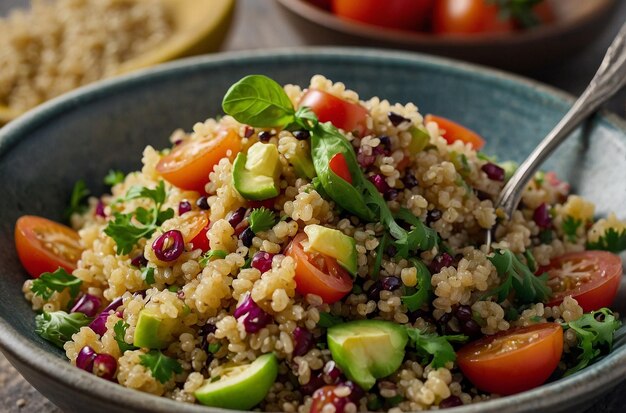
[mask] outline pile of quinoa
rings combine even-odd
[[[489,174],[489,160],[461,141],[448,144],[436,123],[426,123],[415,104],[394,104],[377,97],[364,101],[343,85],[316,74],[308,85],[368,108],[368,136],[347,134],[368,176],[379,175],[384,182],[384,195],[392,211],[403,207],[437,231],[450,248],[449,254],[435,249],[419,254],[432,273],[433,298],[426,309],[410,312],[402,302],[402,286],[413,287],[417,284],[417,271],[407,260],[394,258],[394,251],[384,251],[379,282],[369,278],[384,231],[381,223],[367,223],[338,213],[335,203],[319,194],[309,180],[298,178],[288,161],[297,145],[307,144],[286,130],[251,129],[228,116],[195,124],[191,133],[176,131],[171,138],[172,142],[209,138],[225,127],[238,132],[244,150],[263,137],[264,142],[277,146],[282,166],[280,193],[271,209],[284,218],[248,242],[235,234],[234,212],[250,206],[232,185],[232,162],[225,157],[215,167],[206,186],[206,198],[166,183],[167,197],[164,206],[177,210],[181,202],[188,201],[193,207],[192,213],[177,214],[149,239],[142,241],[129,255],[117,255],[115,241],[103,232],[119,199],[134,185],[153,187],[162,179],[155,167],[163,154],[149,145],[143,152],[143,168],[112,187],[111,194],[91,199],[88,212],[72,215],[72,224],[79,234],[84,251],[73,274],[82,281],[82,291],[99,297],[106,303],[122,297],[122,306],[107,318],[108,331],[101,336],[85,326],[63,347],[71,364],[85,345],[114,357],[119,365],[114,379],[122,386],[184,402],[195,403],[194,393],[208,377],[217,377],[228,365],[251,362],[264,353],[274,352],[279,360],[279,377],[259,407],[262,411],[307,412],[311,404],[311,385],[323,383],[336,366],[328,349],[315,346],[299,352],[295,329],[306,329],[318,343],[325,341],[325,330],[318,325],[322,311],[349,320],[377,318],[437,333],[487,335],[543,321],[570,322],[584,314],[576,300],[567,296],[560,305],[551,307],[540,303],[529,307],[513,320],[505,315],[513,303],[480,298],[501,282],[482,241],[486,230],[498,224],[494,248],[506,248],[515,253],[531,252],[539,265],[547,265],[552,257],[583,250],[586,242],[596,240],[609,228],[625,228],[626,224],[613,216],[593,223],[594,205],[578,196],[569,194],[569,187],[551,174],[535,178],[523,192],[522,207],[508,220],[503,220],[493,201],[505,182]],[[320,296],[296,293],[294,260],[284,254],[287,244],[311,223],[337,229],[356,239],[358,288],[333,305],[325,304]],[[477,402],[498,396],[481,393],[466,380],[452,361],[439,370],[408,358],[394,374],[381,380],[356,403],[348,403],[345,412],[366,411],[373,397],[399,400],[390,411],[416,411]],[[148,349],[131,350],[121,353],[112,329],[120,319],[129,325],[124,341],[132,343],[138,315],[143,308],[160,317],[177,319],[173,342],[162,352],[180,363],[184,371],[162,384],[139,361]],[[167,263],[156,258],[152,245],[161,232],[176,228],[184,234],[194,225],[194,213],[207,213],[211,226],[207,233],[211,248],[226,251],[228,255],[200,265],[201,251],[188,246],[177,260]],[[248,294],[273,320],[257,332],[249,333],[232,311]],[[30,279],[22,289],[35,310],[55,311],[67,308],[68,293],[54,293],[48,301],[32,294]],[[553,237],[548,243],[540,241],[541,226],[532,215],[543,204],[550,206]],[[407,155],[411,126],[424,126],[430,135],[428,145],[416,154]],[[274,255],[269,270],[263,273],[254,267],[245,268],[246,259],[261,250]],[[154,282],[147,286],[140,270],[130,262],[141,254],[154,269]],[[560,222],[568,216],[583,221],[574,237],[566,237]],[[300,86],[288,85],[284,89],[296,107],[304,91]],[[575,334],[569,329],[564,336],[565,350],[577,344]],[[121,208],[129,211],[141,205],[141,199],[123,201]],[[396,125],[389,118],[390,112],[409,120]],[[207,351],[207,342],[221,344],[215,353]]]
[[[122,64],[166,40],[172,32],[172,20],[168,10],[160,0],[143,1],[131,0],[34,0],[29,10],[16,9],[0,22],[0,106],[5,106],[17,113],[25,111],[49,99],[88,83],[117,74]]]

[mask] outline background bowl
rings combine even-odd
[[[62,352],[34,334],[34,315],[21,293],[21,286],[26,277],[13,248],[14,221],[22,214],[36,214],[60,221],[74,182],[82,177],[95,192],[103,189],[102,178],[111,167],[128,171],[140,168],[141,149],[147,144],[164,147],[172,130],[179,127],[190,129],[195,122],[220,113],[222,95],[233,82],[250,73],[265,73],[281,83],[307,84],[312,74],[321,73],[336,81],[342,81],[366,98],[376,95],[400,102],[415,101],[424,112],[434,112],[453,118],[480,132],[487,140],[486,152],[498,154],[499,159],[521,160],[559,119],[571,103],[570,98],[556,91],[522,79],[464,64],[412,54],[387,52],[378,50],[324,49],[298,50],[289,49],[275,52],[250,52],[189,59],[92,85],[46,103],[0,130],[0,185],[5,193],[0,199],[0,271],[0,344],[7,357],[38,390],[66,411],[112,412],[205,412],[222,410],[182,404],[130,390],[97,378],[68,364]],[[626,126],[617,117],[605,114],[594,118],[551,158],[548,167],[570,182],[576,191],[596,202],[601,215],[612,209],[622,217],[626,214]],[[454,410],[460,413],[496,412],[579,411],[596,396],[617,384],[626,374],[626,345],[619,339],[613,353],[580,373],[528,392]],[[626,314],[626,290],[622,288],[615,310]]]
[[[474,36],[439,36],[431,34],[379,27],[339,18],[330,12],[315,6],[305,0],[277,0],[287,11],[291,22],[305,38],[317,44],[372,46],[407,49],[450,57],[497,67],[522,73],[538,68],[547,66],[581,50],[603,31],[616,0],[548,0],[553,6],[556,18],[554,23],[523,32]]]
[[[162,0],[171,14],[173,27],[173,33],[168,39],[157,47],[149,50],[122,64],[116,74],[121,74],[129,72],[179,58],[216,51],[224,40],[231,22],[236,0],[212,0],[208,1],[186,0]],[[0,126],[5,123],[19,116],[22,112],[0,104]],[[0,15],[9,10],[18,7],[27,7],[29,2],[25,0],[9,0],[2,3],[0,10]]]

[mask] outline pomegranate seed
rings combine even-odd
[[[267,252],[259,251],[253,257],[251,263],[251,267],[258,269],[262,273],[269,271],[272,267],[272,260],[275,254],[272,254]]]
[[[189,212],[192,210],[192,206],[190,202],[186,200],[179,202],[178,212],[179,216],[185,214],[183,213]]]
[[[489,179],[496,181],[500,181],[500,182],[504,181],[505,173],[504,169],[497,165],[492,163],[487,163],[480,168],[484,171]]]
[[[534,210],[533,217],[534,222],[541,228],[545,229],[550,228],[552,224],[552,220],[547,206],[544,202]]]
[[[159,260],[167,262],[173,261],[180,257],[184,250],[184,239],[182,233],[178,230],[170,230],[159,236],[152,244],[152,249]]]
[[[112,356],[108,354],[99,354],[94,358],[92,370],[93,374],[104,379],[112,381],[114,379],[117,368],[117,363],[116,359]]]

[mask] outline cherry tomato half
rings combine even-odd
[[[162,157],[156,167],[160,175],[166,180],[177,187],[188,190],[193,190],[204,194],[204,187],[209,181],[209,175],[213,170],[214,166],[223,158],[227,157],[232,160],[241,149],[241,139],[234,130],[222,130],[214,136],[202,139],[189,140],[173,148],[170,153]]]
[[[449,144],[459,140],[465,143],[469,143],[475,150],[479,150],[485,145],[485,140],[475,132],[457,123],[443,117],[430,114],[425,116],[425,123],[431,122],[435,122],[438,124],[439,128],[445,131],[442,136]]]
[[[520,328],[515,328],[492,336],[488,336],[466,345],[457,352],[457,362],[462,372],[478,389],[488,392],[504,395],[514,394],[537,387],[545,382],[557,367],[563,351],[563,331],[560,325],[556,323],[542,323]]]
[[[76,264],[83,251],[78,233],[69,227],[38,216],[22,216],[17,220],[15,228],[15,244],[20,261],[26,270],[32,277],[37,278],[44,272],[55,272],[60,266],[70,273],[76,269]]]
[[[345,157],[342,153],[337,153],[330,159],[329,166],[332,171],[341,178],[351,184],[353,181]]]
[[[388,0],[384,1],[378,0],[333,0],[332,5],[333,12],[340,17],[365,23],[379,26],[404,30],[416,30],[423,29],[426,21],[430,15],[433,4],[433,0]]]
[[[209,229],[209,225],[204,226],[206,227],[201,228],[200,232],[190,241],[194,249],[200,249],[204,253],[210,249],[210,243],[208,238],[207,233]]]
[[[327,92],[315,89],[309,89],[302,97],[298,107],[309,107],[317,116],[320,122],[330,122],[336,127],[342,129],[347,132],[358,132],[361,136],[367,129],[366,124],[368,112],[366,108],[357,103],[352,103],[337,97]]]
[[[498,7],[494,4],[490,4],[484,0],[440,0],[435,3],[433,14],[433,32],[440,34],[468,34],[491,33],[503,33],[513,31],[515,27],[513,23],[510,19],[501,19],[499,13]]]
[[[622,261],[620,257],[609,252],[601,251],[588,251],[584,252],[570,253],[553,259],[547,267],[540,268],[538,273],[549,272],[549,284],[553,291],[553,295],[548,305],[552,306],[560,304],[566,296],[571,296],[576,299],[585,312],[594,311],[611,305],[616,295],[623,273]]]
[[[292,240],[291,244],[287,247],[286,254],[294,259],[296,266],[295,273],[296,289],[301,295],[311,294],[315,294],[321,297],[323,301],[330,304],[339,300],[348,294],[352,290],[353,282],[349,273],[339,265],[335,259],[321,254],[312,254],[304,251],[301,242],[307,239],[305,233],[300,233]]]

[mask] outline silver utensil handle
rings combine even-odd
[[[597,110],[599,106],[607,100],[626,84],[626,24],[624,24],[609,48],[597,72],[587,88],[562,119],[519,167],[504,187],[500,194],[496,204],[503,208],[506,213],[510,217],[517,207],[521,198],[523,190],[538,168],[544,161],[570,134],[580,123]]]

